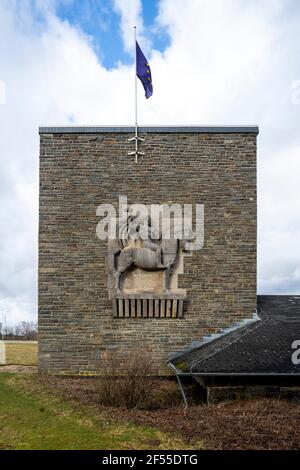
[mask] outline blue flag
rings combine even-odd
[[[145,92],[146,99],[153,95],[153,90],[151,72],[149,64],[146,59],[138,43],[136,41],[136,73],[138,77],[141,81],[143,85]]]

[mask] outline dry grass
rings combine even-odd
[[[179,409],[162,410],[159,414],[146,412],[142,414],[137,412],[133,419],[136,424],[143,422],[169,432],[176,429],[180,437],[190,442],[194,440],[203,441],[205,449],[226,450],[300,450],[300,431],[299,427],[300,415],[300,406],[283,400],[261,399],[257,400],[226,402],[216,405],[192,407],[185,412]]]
[[[17,365],[37,365],[37,357],[38,345],[36,341],[36,343],[28,342],[29,343],[21,342],[6,342],[6,362],[9,366],[10,364]]]
[[[283,450],[300,449],[300,406],[296,403],[283,400],[265,399],[229,402],[212,405],[191,406],[187,411],[183,410],[182,401],[175,382],[165,381],[157,381],[154,386],[158,407],[154,409],[127,409],[100,405],[97,389],[97,379],[35,377],[31,378],[46,390],[50,388],[51,393],[63,396],[77,404],[77,406],[89,406],[104,419],[154,427],[162,431],[171,433],[177,438],[182,439],[191,446],[197,447],[199,442],[203,442],[205,449],[240,450]]]
[[[79,406],[74,406],[74,401],[67,400],[64,395],[58,396],[49,387],[39,386],[32,376],[23,376],[19,374],[8,374],[2,373],[0,377],[0,450],[8,449],[23,450],[96,450],[104,449],[108,450],[157,449],[163,450],[170,449],[180,449],[184,450],[190,448],[186,442],[160,430],[147,426],[140,426],[117,419],[113,420],[103,416],[81,402]]]

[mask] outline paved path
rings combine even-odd
[[[0,366],[0,374],[1,372],[20,373],[36,373],[37,371],[37,367],[35,366],[14,365],[13,365],[7,365],[3,366]]]

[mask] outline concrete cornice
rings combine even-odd
[[[142,126],[138,128],[140,133],[194,133],[225,134],[244,133],[259,134],[259,126]],[[64,126],[60,127],[52,126],[47,127],[39,127],[39,134],[88,134],[111,133],[133,133],[135,129],[133,126]]]

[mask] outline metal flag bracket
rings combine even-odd
[[[135,155],[135,163],[138,163],[138,156],[142,156],[146,154],[143,152],[137,151],[139,152],[133,151],[131,152],[129,152],[128,155],[129,156]]]
[[[134,155],[135,157],[135,163],[139,162],[138,161],[138,156],[142,156],[146,154],[145,153],[138,150],[138,142],[143,142],[146,140],[138,136],[138,130],[136,125],[135,132],[135,136],[131,138],[128,139],[129,142],[134,141],[135,141],[135,150],[127,153],[130,156]]]

